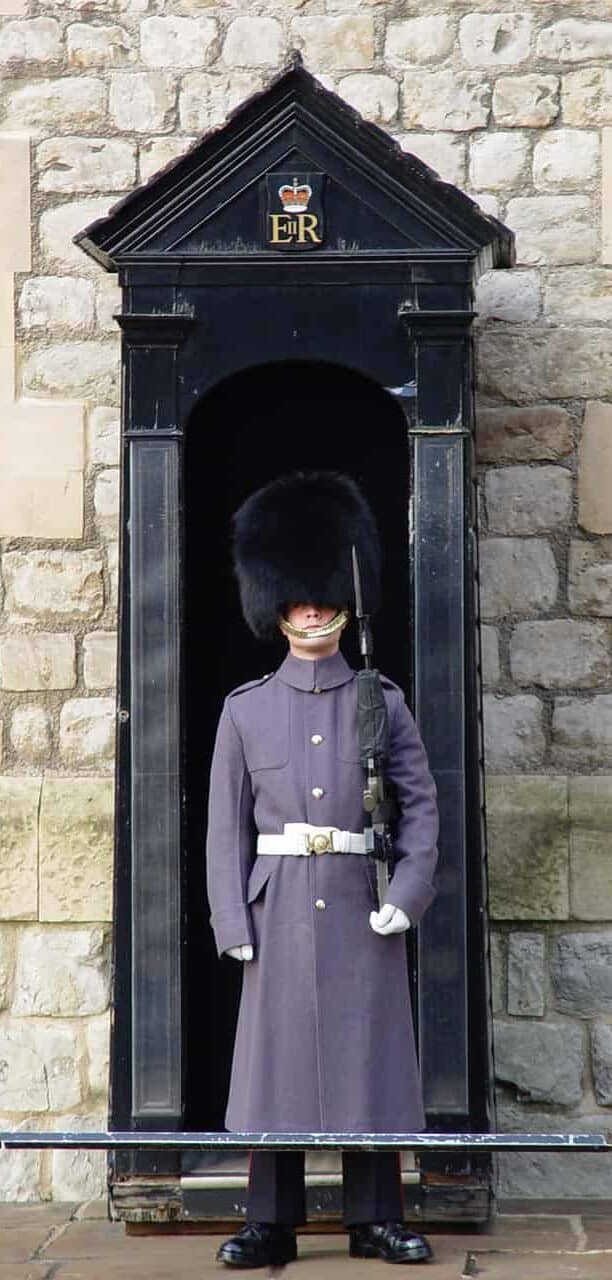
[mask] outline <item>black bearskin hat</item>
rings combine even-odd
[[[364,609],[372,614],[379,605],[380,547],[374,516],[352,477],[333,471],[303,471],[278,478],[249,496],[234,514],[234,566],[239,585],[243,614],[251,630],[259,639],[271,639],[276,633],[278,620],[289,602],[307,602],[354,608],[354,592],[352,574],[352,545],[356,546],[361,576]]]

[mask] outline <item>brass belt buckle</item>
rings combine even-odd
[[[333,841],[333,832],[339,830],[338,828],[331,828],[325,833],[318,833],[313,836],[309,835],[307,838],[307,846],[308,852],[317,855],[334,852]]]

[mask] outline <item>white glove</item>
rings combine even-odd
[[[402,910],[390,904],[384,904],[379,912],[371,911],[369,919],[370,927],[378,934],[384,936],[404,932],[410,927],[410,920]]]
[[[250,944],[245,944],[234,947],[228,948],[225,954],[237,960],[247,962],[253,960],[253,946]]]

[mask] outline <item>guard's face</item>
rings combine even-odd
[[[338,611],[336,607],[311,603],[298,603],[290,602],[285,612],[285,616],[288,622],[299,629],[313,629],[324,625],[332,619]]]

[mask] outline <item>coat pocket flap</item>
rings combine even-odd
[[[267,882],[272,872],[277,865],[277,858],[264,855],[257,857],[249,876],[247,887],[247,903],[252,903],[257,897]]]

